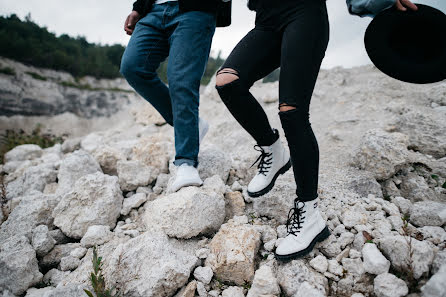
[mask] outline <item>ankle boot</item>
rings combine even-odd
[[[300,201],[295,197],[293,208],[290,209],[286,225],[288,235],[280,242],[275,251],[275,256],[278,260],[287,261],[305,256],[313,249],[316,243],[325,240],[330,234],[330,232],[318,209],[319,198],[309,201]]]
[[[269,192],[273,187],[278,176],[285,173],[291,166],[290,156],[288,150],[283,146],[276,129],[272,129],[278,138],[271,146],[263,146],[255,145],[255,149],[262,153],[261,154],[251,167],[258,162],[258,172],[251,181],[248,186],[247,190],[249,197],[259,197]]]

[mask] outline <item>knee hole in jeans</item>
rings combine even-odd
[[[223,86],[228,84],[238,79],[239,79],[238,73],[236,70],[229,68],[224,68],[220,70],[219,70],[216,75],[216,86]]]
[[[296,109],[296,106],[293,104],[284,103],[280,103],[278,108],[280,112],[284,112],[294,110]]]

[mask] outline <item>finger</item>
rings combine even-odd
[[[416,5],[410,1],[408,0],[401,0],[405,7],[406,7],[412,10],[416,10],[418,9]]]
[[[128,25],[129,19],[129,17],[127,17],[125,21],[124,28],[125,32],[126,30]]]
[[[400,0],[397,0],[395,6],[396,4],[396,8],[401,11],[406,11],[407,9],[401,4]]]

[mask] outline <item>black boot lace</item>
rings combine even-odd
[[[306,211],[303,210],[305,204],[303,201],[299,201],[296,197],[294,203],[294,207],[289,210],[288,217],[286,224],[286,226],[288,234],[290,234],[297,235],[302,227],[301,224],[303,224],[305,217],[303,215]]]
[[[261,152],[261,154],[257,159],[250,167],[250,168],[254,166],[257,162],[259,162],[258,166],[259,172],[258,170],[258,174],[262,174],[266,176],[266,175],[271,167],[272,161],[272,153],[268,153],[260,146],[255,144],[254,149],[260,152]]]

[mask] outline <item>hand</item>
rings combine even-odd
[[[418,9],[417,6],[410,1],[408,0],[396,0],[396,4],[395,5],[398,10],[402,11],[406,11],[407,9],[408,8],[415,11]]]
[[[134,29],[136,24],[139,20],[140,19],[140,15],[138,12],[134,11],[132,11],[128,16],[126,19],[124,27],[124,29],[127,34],[128,35],[132,35]]]

